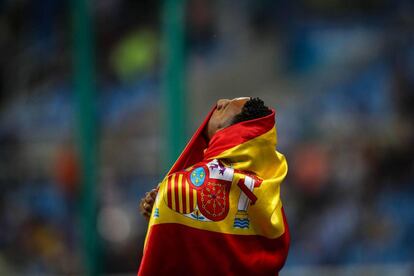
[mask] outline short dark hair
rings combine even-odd
[[[250,98],[244,105],[241,112],[235,116],[232,123],[235,124],[240,122],[254,119],[264,117],[272,113],[271,109],[264,105],[264,101],[257,97],[255,98]]]

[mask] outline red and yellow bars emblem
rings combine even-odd
[[[196,205],[197,199],[197,195],[196,190],[192,187],[188,181],[186,176],[182,173],[178,173],[168,176],[167,182],[166,197],[164,197],[169,208],[182,214],[188,214],[194,211]]]

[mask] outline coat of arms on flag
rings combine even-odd
[[[168,177],[168,186],[166,190],[167,195],[165,198],[169,208],[190,218],[202,221],[218,221],[222,220],[227,216],[229,209],[229,194],[234,172],[232,168],[225,167],[216,160],[196,166],[191,170],[187,172],[178,173]]]

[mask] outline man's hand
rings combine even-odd
[[[153,207],[157,193],[158,193],[158,189],[152,189],[151,191],[146,193],[144,198],[141,199],[140,206],[140,211],[143,216],[148,220],[149,220]]]

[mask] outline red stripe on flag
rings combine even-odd
[[[137,276],[158,275],[170,275],[172,271],[174,275],[198,275],[202,276],[221,275],[278,275],[286,260],[290,241],[290,236],[285,216],[283,212],[283,221],[285,225],[285,233],[280,237],[272,239],[256,235],[234,235],[208,231],[192,228],[181,224],[171,223],[154,225],[150,228],[143,259]]]
[[[193,194],[193,187],[192,189],[191,185],[189,185],[190,189],[189,187],[189,200],[190,210],[190,214],[194,209]]]
[[[172,201],[171,188],[172,184],[171,183],[171,178],[173,177],[169,176],[167,180],[168,181],[167,184],[168,182],[167,191],[167,195],[168,207],[171,208],[172,208]]]
[[[175,175],[174,173],[175,182],[174,180],[175,184],[175,210],[178,211],[179,211],[180,208],[179,195],[178,185],[180,185],[182,184],[178,182],[179,180],[179,175],[177,172]]]
[[[187,181],[185,175],[183,175],[182,180],[182,184],[181,182],[182,188],[182,198],[183,212],[184,214],[187,213],[186,206],[186,183]]]

